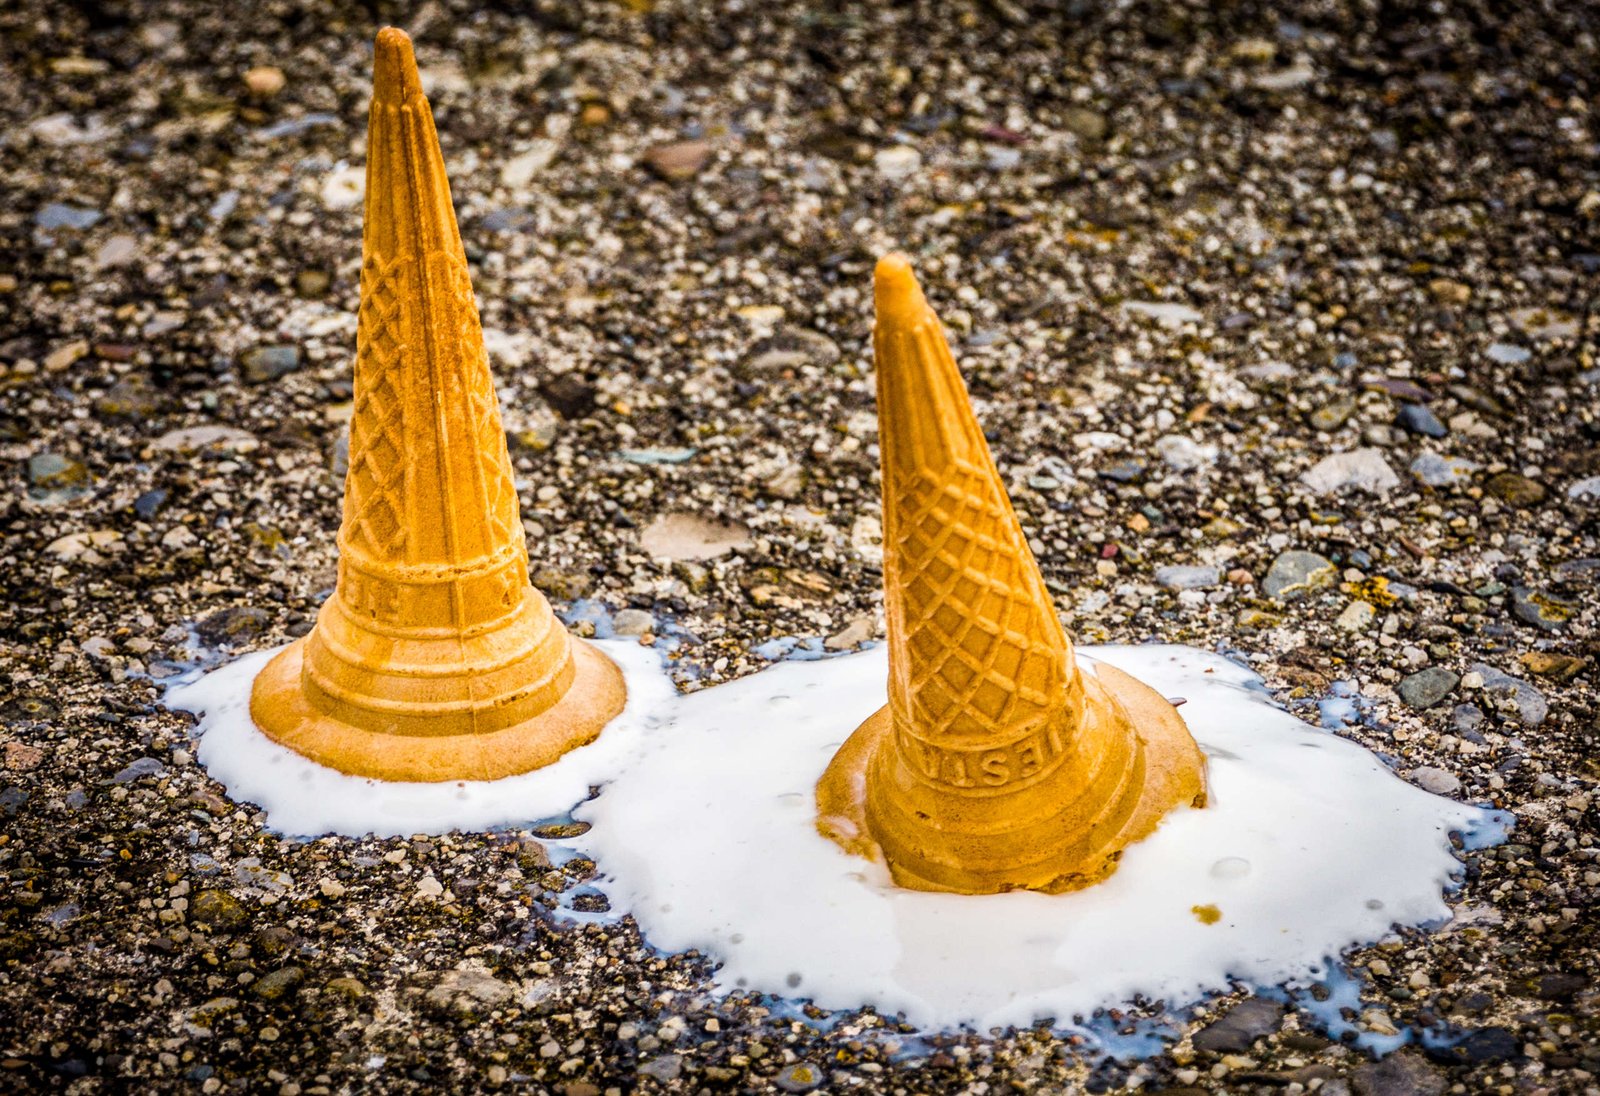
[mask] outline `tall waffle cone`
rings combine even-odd
[[[888,705],[865,722],[840,749],[818,785],[819,829],[851,851],[886,861],[900,886],[978,894],[1024,888],[1054,892],[1086,886],[1110,874],[1122,849],[1150,833],[1170,808],[1205,802],[1204,760],[1176,709],[1150,688],[1107,666],[1079,667],[972,411],[942,329],[903,257],[889,256],[877,265],[875,343],[884,517],[884,571],[889,659]]]
[[[251,708],[255,723],[271,738],[323,764],[354,775],[405,781],[490,779],[535,769],[594,738],[623,705],[625,692],[618,668],[596,650],[568,636],[543,595],[531,586],[519,506],[470,280],[428,100],[423,96],[408,36],[390,27],[378,34],[371,106],[355,394],[336,590],[322,608],[312,632],[277,655],[255,682]]]

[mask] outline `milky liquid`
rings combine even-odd
[[[1060,1022],[1142,996],[1181,1005],[1237,980],[1269,987],[1320,969],[1324,958],[1404,927],[1447,919],[1444,892],[1460,868],[1448,835],[1489,825],[1489,812],[1432,795],[1403,782],[1363,748],[1300,722],[1270,702],[1254,673],[1219,656],[1180,646],[1082,648],[1085,671],[1104,661],[1187,703],[1180,710],[1209,760],[1210,806],[1172,812],[1153,835],[1128,849],[1108,881],[1072,894],[940,895],[894,888],[884,868],[847,854],[815,832],[813,787],[838,745],[885,700],[885,649],[830,659],[789,663],[685,697],[675,694],[654,653],[627,642],[601,645],[625,670],[629,706],[596,741],[541,771],[492,782],[388,784],[333,773],[265,739],[248,720],[248,686],[272,653],[255,654],[169,692],[169,706],[204,712],[198,757],[234,798],[261,805],[272,828],[291,834],[409,834],[482,829],[564,814],[599,784],[603,792],[572,812],[593,826],[576,844],[597,861],[613,910],[634,914],[647,940],[666,951],[696,949],[719,960],[717,985],[809,999],[827,1010],[873,1006],[927,1028]]]

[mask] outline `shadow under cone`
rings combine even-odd
[[[938,319],[928,306],[905,258],[890,255],[877,264],[875,345],[884,519],[884,572],[889,660],[888,705],[868,719],[838,751],[817,787],[819,829],[850,851],[886,862],[898,884],[916,889],[982,893],[1021,889],[1055,892],[1086,886],[1111,873],[1122,849],[1150,833],[1169,809],[1205,803],[1204,759],[1175,708],[1150,688],[1109,666],[1079,667],[983,438]]]
[[[322,608],[312,632],[280,653],[256,679],[251,716],[267,736],[323,764],[351,774],[398,781],[492,779],[538,768],[594,738],[625,703],[622,674],[603,654],[569,635],[529,580],[526,544],[498,406],[430,107],[422,92],[408,37],[389,27],[378,34],[371,106],[355,394],[336,590]]]

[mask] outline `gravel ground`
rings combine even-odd
[[[729,4],[720,14],[674,3],[345,5],[13,1],[0,10],[0,454],[8,481],[0,497],[0,1089],[324,1092],[520,1087],[575,1096],[621,1091],[1263,1091],[1377,1094],[1597,1092],[1596,780],[1600,463],[1594,297],[1600,271],[1595,4],[1228,4]],[[1239,652],[1291,706],[1372,748],[1427,789],[1514,812],[1511,843],[1468,856],[1456,919],[1436,933],[1405,932],[1346,957],[1361,996],[1330,1029],[1305,1010],[1225,997],[1179,1015],[1161,1054],[1118,1063],[1048,1029],[920,1037],[871,1012],[816,1019],[773,999],[709,997],[705,959],[654,954],[627,918],[578,923],[553,915],[597,868],[583,859],[551,866],[560,827],[408,840],[278,840],[194,764],[186,717],[159,708],[160,682],[190,664],[303,635],[332,582],[354,335],[371,37],[389,19],[412,31],[436,114],[503,398],[537,583],[590,626],[671,639],[686,688],[756,671],[783,637],[821,637],[843,650],[881,631],[869,270],[883,249],[907,250],[942,315],[1065,620],[1087,641],[1159,639]],[[1351,1038],[1425,1029],[1442,1039],[1373,1061]],[[1126,1028],[1154,1006],[1099,1021]]]

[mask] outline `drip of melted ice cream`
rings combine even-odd
[[[886,656],[882,647],[847,657],[783,664],[735,682],[678,696],[652,652],[627,643],[607,643],[629,682],[629,706],[596,741],[541,771],[492,782],[386,784],[327,771],[264,738],[248,719],[249,685],[273,652],[254,654],[169,693],[169,706],[204,713],[198,757],[234,798],[263,806],[270,826],[288,834],[405,835],[494,828],[564,814],[599,784],[603,792],[573,812],[594,825],[578,842],[598,863],[613,909],[633,913],[649,942],[670,952],[695,948],[719,960],[718,986],[810,999],[826,1010],[870,1005],[928,1028],[1059,1022],[1140,996],[1181,1004],[1240,980],[1265,987],[1303,976],[1349,946],[1449,917],[1444,895],[1460,867],[1448,835],[1490,827],[1490,813],[1410,787],[1362,747],[1300,722],[1270,701],[1253,672],[1219,656],[1178,645],[1080,649],[1086,671],[1105,661],[1186,702],[1181,711],[1209,760],[1210,806],[1171,813],[1153,836],[1129,848],[1109,881],[1069,894],[942,895],[895,889],[881,866],[847,855],[815,831],[813,787],[833,753],[856,726],[885,702]]]

